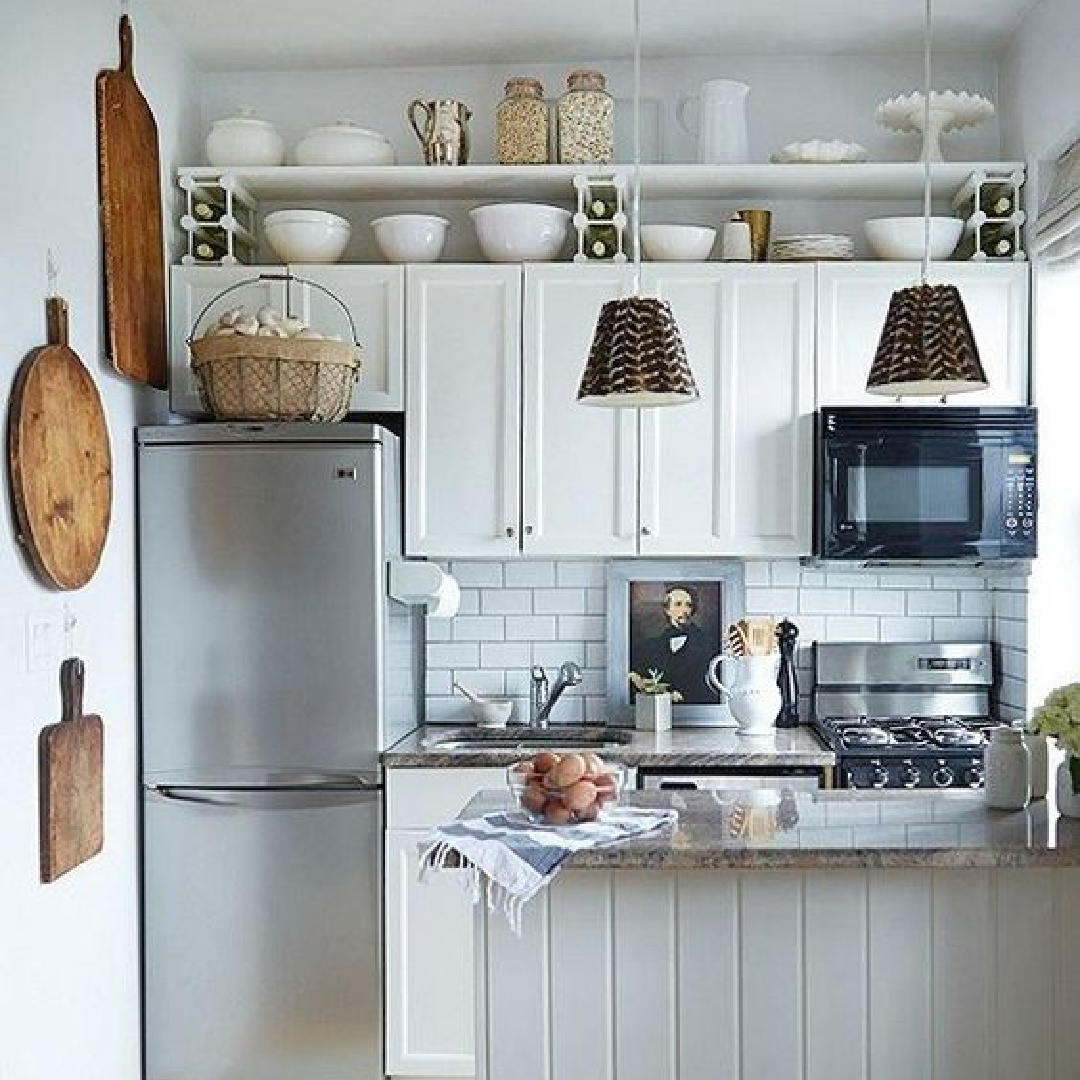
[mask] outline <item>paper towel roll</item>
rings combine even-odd
[[[459,585],[455,578],[450,575],[444,573],[433,597],[427,601],[427,613],[430,618],[451,618],[457,615],[460,607],[461,594]]]

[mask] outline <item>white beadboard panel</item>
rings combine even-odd
[[[933,1020],[934,1080],[983,1080],[992,1074],[993,1063],[989,1050],[993,1027],[992,1010],[994,1002],[991,991],[996,969],[996,942],[992,920],[989,872],[979,871],[939,871],[932,872],[934,1016]]]
[[[740,902],[741,1036],[743,1076],[747,1078],[783,1077],[787,1080],[804,1080],[804,986],[802,929],[802,875],[788,872],[745,874],[740,880]]]
[[[643,871],[630,870],[617,872],[613,879],[612,928],[615,957],[614,988],[616,1046],[615,1073],[618,1080],[674,1080],[678,1075],[677,1040],[678,1013],[676,992],[677,982],[675,875]],[[564,1080],[578,1080],[587,1074],[577,1071]]]
[[[550,894],[550,950],[552,971],[559,975],[552,985],[550,998],[552,1079],[558,1080],[588,1077],[598,1080],[614,1080],[614,1046],[603,1034],[612,1030],[614,1001],[613,988],[612,910],[611,874],[571,871],[562,876],[559,888]],[[596,932],[599,926],[609,932]]]
[[[1048,974],[1053,971],[1056,940],[1053,931],[1053,872],[1047,869],[999,870],[996,881],[995,911],[997,952],[996,956],[993,1057],[996,1067],[996,1080],[1022,1077],[1026,1080],[1053,1080],[1053,1015],[1045,1005]]]
[[[1052,1046],[1054,1055],[1054,1080],[1072,1080],[1080,1071],[1080,1025],[1077,1021],[1077,1003],[1080,999],[1080,887],[1080,869],[1056,871],[1053,886],[1053,950],[1054,962],[1051,977],[1054,994]]]
[[[930,1030],[933,1017],[933,1000],[931,982],[931,873],[916,871],[871,871],[868,876],[868,989],[869,1076],[874,1080],[931,1080],[932,1068]]]
[[[740,988],[741,976],[739,941],[740,913],[737,875],[698,871],[678,875],[678,1051],[681,1077],[736,1077],[740,1076],[741,1042]]]
[[[804,946],[806,1029],[806,1080],[868,1080],[866,1069],[868,1051],[866,1013],[868,963],[867,950],[867,877],[864,871],[837,871],[833,874],[808,876],[803,886],[805,942]]]

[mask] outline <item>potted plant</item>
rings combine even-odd
[[[1039,734],[1055,737],[1059,745],[1067,756],[1059,765],[1056,787],[1058,811],[1066,816],[1080,818],[1080,683],[1073,683],[1055,689],[1033,713],[1034,730]]]
[[[630,682],[636,692],[635,701],[635,726],[640,730],[660,731],[669,730],[672,725],[672,704],[682,701],[682,695],[676,690],[672,690],[664,680],[663,672],[650,668],[645,676],[633,671],[628,674]]]

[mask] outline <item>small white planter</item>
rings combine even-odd
[[[652,731],[666,731],[672,728],[672,695],[668,693],[653,694],[637,693],[635,700],[635,726],[637,730]]]

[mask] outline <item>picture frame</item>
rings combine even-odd
[[[736,561],[635,559],[609,561],[607,568],[607,699],[612,722],[633,725],[634,697],[629,678],[634,664],[657,671],[684,699],[672,705],[673,726],[735,726],[729,710],[703,681],[709,660],[721,652],[727,626],[745,614],[745,584],[742,564]]]

